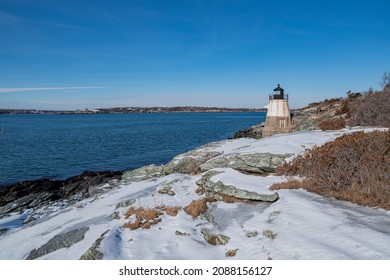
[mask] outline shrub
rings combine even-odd
[[[350,110],[351,109],[350,106],[350,99],[352,98],[350,98],[343,100],[343,102],[341,104],[340,108],[337,109],[335,114],[338,115],[348,114],[346,115],[349,116]]]
[[[390,87],[387,87],[381,91],[377,92],[370,91],[366,93],[362,96],[356,99],[351,106],[351,115],[348,124],[354,126],[358,125],[363,126],[375,126],[390,127]]]
[[[304,184],[308,181],[306,180],[301,180],[291,179],[286,182],[276,183],[275,182],[272,186],[271,184],[270,190],[290,189],[297,189],[302,188],[306,188],[308,187]]]
[[[340,118],[335,118],[337,119],[326,119],[319,123],[319,128],[322,130],[338,130],[344,128],[346,123],[344,119]]]
[[[390,131],[375,131],[369,133],[359,132],[339,137],[335,141],[329,142],[320,147],[316,147],[299,156],[289,164],[283,164],[278,170],[279,174],[291,176],[299,176],[303,178],[302,182],[290,180],[288,183],[272,186],[272,188],[296,188],[299,186],[313,192],[338,198],[360,204],[372,206],[378,206],[390,210]]]

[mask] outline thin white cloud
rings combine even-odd
[[[29,91],[39,91],[58,90],[77,90],[90,89],[94,89],[103,88],[101,87],[42,87],[38,88],[39,87],[35,88],[0,88],[0,93],[20,92]]]

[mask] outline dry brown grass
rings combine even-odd
[[[274,183],[274,184],[270,186],[270,190],[290,189],[294,189],[307,188],[307,186],[305,186],[306,182],[305,180],[301,181],[301,180],[292,179],[285,182],[278,183]]]
[[[208,208],[207,203],[209,202],[213,202],[217,201],[213,198],[209,197],[206,197],[204,198],[192,201],[190,204],[185,207],[184,206],[184,211],[188,214],[195,218],[202,214],[206,212]]]
[[[345,127],[346,122],[344,119],[340,118],[335,118],[337,119],[326,119],[319,123],[318,127],[322,130],[337,130],[341,129]]]
[[[217,244],[217,235],[213,235],[215,234],[211,235],[209,239],[206,241],[210,244],[216,246]]]
[[[172,206],[160,205],[162,206],[157,206],[156,209],[160,210],[166,213],[167,215],[172,216],[176,216],[181,209],[181,207],[179,206]]]
[[[151,209],[147,209],[140,207],[138,208],[132,207],[127,210],[125,214],[125,219],[129,219],[131,216],[135,215],[135,220],[124,223],[124,227],[133,230],[140,228],[148,229],[152,226],[157,224],[163,220],[159,217],[165,214],[172,216],[176,216],[178,212],[182,208],[179,206],[171,206],[161,205]]]
[[[370,206],[376,206],[390,210],[390,131],[385,132],[375,131],[370,133],[358,132],[342,136],[331,142],[327,143],[323,146],[314,148],[303,155],[297,157],[292,163],[282,165],[279,170],[280,173],[290,176],[299,176],[305,179],[301,181],[291,181],[271,188],[297,188],[301,187],[316,193],[327,196],[332,196],[338,199],[347,200],[359,204]]]
[[[124,224],[124,227],[133,230],[135,230],[139,228],[149,229],[152,225],[155,225],[161,222],[161,218],[158,218],[164,213],[162,211],[155,209],[147,209],[140,207],[138,208],[130,207],[125,214],[125,218],[127,219],[132,216],[135,215],[135,221],[132,222],[130,221]]]
[[[233,250],[229,250],[225,253],[226,257],[232,257],[236,256],[236,254],[238,250],[239,249],[231,249]]]

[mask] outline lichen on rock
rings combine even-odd
[[[267,175],[275,172],[276,168],[280,166],[286,159],[292,156],[292,154],[284,154],[262,153],[252,153],[250,154],[231,154],[224,156],[220,156],[212,159],[204,163],[200,167],[201,171],[204,172],[216,168],[231,168],[241,172],[246,173],[260,175]]]
[[[205,191],[206,195],[216,198],[218,200],[224,200],[224,196],[234,197],[239,199],[256,201],[273,202],[278,201],[279,197],[277,193],[267,194],[261,194],[241,189],[237,186],[230,185],[226,184],[219,180],[215,181],[211,180],[213,176],[223,173],[223,171],[214,170],[210,170],[203,175],[201,179],[197,181],[197,184],[201,186]]]
[[[125,184],[126,183],[138,182],[155,178],[162,176],[162,171],[163,167],[152,164],[152,165],[145,166],[140,168],[136,169],[126,172],[122,175],[122,180]]]
[[[220,152],[211,152],[195,150],[180,155],[176,157],[170,162],[163,167],[163,173],[167,175],[175,173],[188,174],[194,175],[200,173],[200,166],[205,162],[221,154]]]

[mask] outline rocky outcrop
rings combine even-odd
[[[142,181],[160,177],[161,175],[162,177],[163,166],[158,166],[153,164],[151,165],[145,166],[137,169],[126,172],[122,175],[122,179],[125,183],[129,183]]]
[[[104,232],[92,245],[80,258],[80,260],[101,260],[103,257],[103,253],[98,250],[98,248],[103,240],[105,236],[109,231],[110,230],[108,230]]]
[[[6,233],[8,229],[4,228],[0,228],[0,236]]]
[[[32,250],[29,254],[26,259],[31,260],[36,259],[42,256],[46,255],[62,248],[68,248],[84,239],[85,234],[89,229],[89,227],[84,227],[77,229],[61,234],[57,235],[51,239],[45,244],[37,249]]]
[[[251,127],[247,129],[241,130],[235,133],[233,137],[229,137],[234,139],[239,138],[248,138],[261,139],[262,137],[262,132],[264,128],[265,123],[263,121],[262,123],[252,126]]]
[[[200,187],[204,189],[205,193],[207,196],[216,198],[218,200],[223,200],[227,196],[236,198],[242,200],[258,201],[269,202],[273,202],[278,201],[279,197],[277,193],[267,194],[261,194],[254,192],[248,191],[240,188],[236,186],[226,184],[219,180],[214,181],[212,178],[215,175],[223,173],[223,171],[211,170],[203,175],[201,179],[196,182]]]
[[[190,174],[194,175],[200,173],[200,166],[207,161],[221,154],[220,152],[210,152],[204,151],[194,150],[178,156],[176,157],[170,162],[163,167],[163,173],[166,175],[174,173]]]
[[[276,168],[284,162],[286,158],[292,157],[292,154],[283,154],[261,153],[254,153],[252,154],[231,154],[224,156],[220,156],[212,159],[204,163],[200,167],[201,171],[204,172],[214,168],[231,168],[241,172],[259,175],[267,175],[274,172]]]
[[[69,178],[65,180],[51,180],[46,178],[37,180],[24,181],[14,184],[8,186],[0,187],[0,217],[8,213],[41,207],[55,201],[66,200],[68,204],[90,196],[95,195],[104,191],[101,186],[108,183],[114,184],[113,183],[121,178],[122,172],[109,171],[99,172],[92,172],[86,171],[80,175]]]
[[[299,109],[295,110],[293,114],[292,125],[293,132],[294,131],[311,130],[320,129],[320,123],[326,120],[329,121],[336,119],[347,119],[346,108],[348,107],[347,103],[352,102],[352,99],[334,98],[336,99],[325,100],[321,102],[313,103],[310,104],[306,107]]]
[[[158,166],[154,165],[150,165],[130,171],[124,173],[122,177],[123,182],[126,183],[137,182],[146,180],[153,179],[163,176],[175,173],[188,174],[192,175],[200,173],[200,165],[208,160],[217,156],[222,153],[216,152],[210,152],[204,151],[194,150],[183,154],[178,155],[165,165]]]

